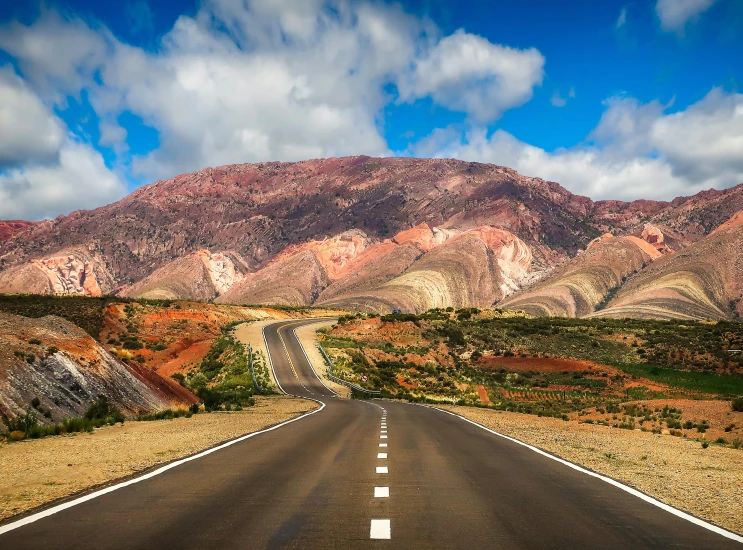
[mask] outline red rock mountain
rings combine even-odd
[[[589,315],[602,310],[623,285],[656,261],[692,250],[743,207],[743,186],[669,201],[595,201],[571,194],[557,183],[526,177],[504,167],[444,159],[350,157],[290,163],[260,163],[211,168],[145,186],[118,202],[92,211],[80,211],[24,228],[0,242],[0,292],[99,294],[211,300],[227,303],[313,304],[384,311],[396,308],[415,311],[438,306],[516,306],[540,314]],[[726,293],[717,316],[733,315]]]

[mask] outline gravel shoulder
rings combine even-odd
[[[330,327],[336,324],[335,320],[309,325],[302,326],[296,329],[296,334],[310,361],[313,368],[326,386],[337,393],[342,398],[351,398],[351,390],[347,387],[336,383],[329,379],[327,375],[327,366],[323,357],[318,349],[318,341],[317,331],[323,328]]]
[[[246,345],[251,345],[254,352],[260,352],[268,365],[268,353],[265,345],[265,341],[263,335],[263,327],[280,321],[272,318],[271,320],[249,322],[237,326],[234,333],[237,340]],[[278,385],[272,370],[269,366],[268,370],[272,385],[276,389],[278,389]]]
[[[256,397],[256,405],[241,412],[197,414],[190,418],[145,422],[128,422],[95,430],[92,434],[83,433],[0,445],[0,521],[48,503],[179,458],[183,458],[231,439],[275,425],[317,408],[317,403],[285,396],[268,397]]]
[[[712,445],[703,450],[699,442],[678,437],[563,421],[558,419],[466,407],[440,406],[505,435],[512,437],[633,487],[661,501],[737,533],[743,533],[743,451]]]

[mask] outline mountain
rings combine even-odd
[[[0,293],[24,292],[196,299],[223,303],[317,305],[381,311],[399,309],[417,311],[437,306],[486,307],[501,303],[542,314],[588,315],[604,307],[626,282],[660,259],[689,249],[743,208],[743,185],[723,191],[713,190],[671,201],[597,201],[571,194],[557,183],[526,177],[504,167],[446,159],[348,157],[289,163],[260,163],[209,168],[142,187],[120,201],[92,211],[81,211],[24,227],[0,242]],[[527,292],[541,292],[538,305],[528,300]]]

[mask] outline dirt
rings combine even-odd
[[[486,404],[490,404],[491,402],[488,395],[485,387],[480,385],[479,385],[475,387],[481,402],[481,403]]]
[[[441,406],[498,432],[515,438],[633,487],[661,501],[735,532],[743,533],[743,451],[714,445],[704,449],[699,442],[677,437],[577,423],[505,412],[463,407]],[[698,411],[711,415],[715,412],[706,404]]]
[[[53,501],[170,461],[184,457],[248,433],[254,432],[287,420],[317,408],[317,404],[303,400],[283,396],[266,398],[257,397],[255,406],[241,412],[198,414],[190,418],[145,422],[129,422],[95,430],[92,434],[84,433],[0,445],[0,519],[4,519]]]
[[[512,371],[517,371],[525,372],[530,371],[548,373],[581,372],[593,370],[606,372],[612,375],[622,372],[612,367],[597,364],[589,361],[568,359],[529,357],[500,357],[484,356],[478,362],[478,366],[497,367],[502,367]]]

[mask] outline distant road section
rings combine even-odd
[[[340,400],[314,375],[292,330],[308,320],[271,324],[264,333],[277,380],[285,392],[319,401],[326,406],[321,411],[174,468],[152,478],[115,491],[0,535],[0,548],[130,549],[135,548],[259,548],[326,549],[370,548],[433,549],[541,549],[545,548],[628,549],[708,549],[741,548],[736,540],[668,512],[625,491],[447,413],[425,407],[386,401]]]

